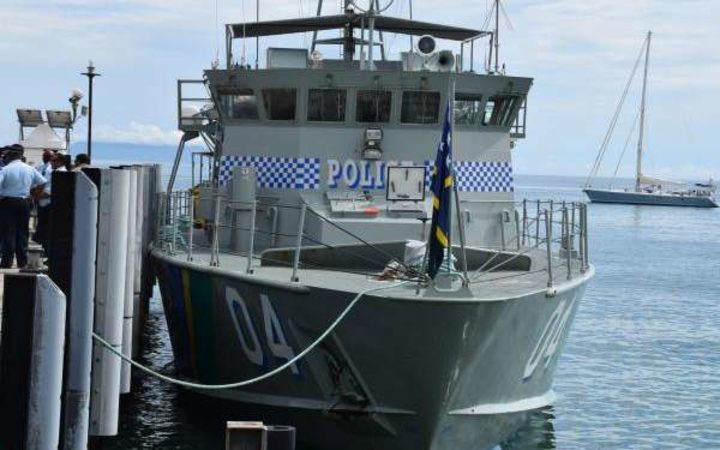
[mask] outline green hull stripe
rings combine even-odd
[[[209,275],[194,271],[188,270],[193,318],[194,334],[195,338],[197,371],[200,381],[217,380],[217,356],[216,352],[217,346],[215,328],[216,323],[212,281]]]

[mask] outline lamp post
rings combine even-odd
[[[88,157],[92,162],[92,130],[93,100],[93,78],[102,74],[95,72],[95,68],[91,59],[87,68],[87,71],[80,74],[88,77],[88,124],[87,147],[87,153]]]

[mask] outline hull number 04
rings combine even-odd
[[[270,365],[258,336],[258,328],[250,313],[246,302],[240,294],[234,288],[226,287],[226,301],[239,342],[244,354],[250,362],[259,367],[266,367]],[[264,341],[269,352],[276,359],[288,361],[295,357],[295,352],[288,343],[282,325],[274,308],[267,295],[260,293],[260,302],[262,313],[262,325]],[[300,374],[299,369],[295,363],[291,367],[293,374]]]

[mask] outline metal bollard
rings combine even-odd
[[[296,429],[291,426],[269,425],[266,426],[267,434],[267,450],[294,450],[296,443]]]
[[[267,443],[267,431],[262,422],[251,422],[229,421],[226,425],[226,439],[225,450],[268,450]]]

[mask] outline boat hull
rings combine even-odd
[[[629,192],[609,190],[593,189],[584,189],[584,191],[592,203],[607,203],[622,204],[643,205],[697,207],[710,208],[718,207],[718,205],[711,197],[699,196],[661,195],[656,194],[639,192]]]
[[[553,402],[552,377],[586,284],[593,269],[549,296],[545,288],[520,297],[488,300],[412,299],[372,295],[362,299],[334,332],[298,364],[268,380],[239,389],[196,392],[238,404],[229,420],[255,420],[298,427],[299,440],[315,450],[345,449],[422,450],[493,448],[521,425],[528,412]],[[156,267],[178,375],[207,384],[229,383],[258,376],[282,364],[308,346],[333,321],[357,294],[330,288],[290,287],[178,261],[155,252]]]

